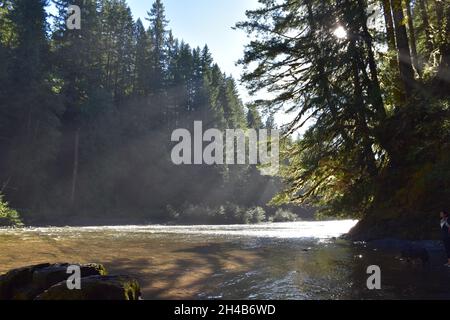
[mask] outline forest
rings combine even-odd
[[[47,0],[2,0],[0,4],[0,186],[2,209],[17,221],[19,213],[27,224],[66,223],[99,219],[158,222],[221,223],[247,223],[296,218],[286,208],[314,207],[322,217],[359,219],[359,225],[349,233],[354,238],[368,239],[392,236],[417,239],[435,237],[439,211],[450,206],[450,2],[441,0],[259,0],[259,9],[246,11],[247,19],[235,25],[251,37],[239,63],[244,68],[242,80],[255,101],[245,106],[239,96],[236,80],[222,71],[214,61],[208,47],[192,48],[171,33],[162,0],[155,0],[148,13],[149,29],[139,19],[135,21],[125,0],[55,0],[57,15],[49,15]],[[177,128],[190,128],[195,121],[202,121],[205,128],[274,129],[274,117],[280,113],[295,115],[294,120],[283,127],[281,175],[274,177],[261,175],[258,166],[175,166],[170,161],[170,133]],[[81,30],[67,30],[66,25],[68,5],[80,5],[84,22]]]
[[[247,47],[241,63],[247,68],[243,78],[252,93],[268,91],[275,93],[272,98],[256,100],[257,106],[274,111],[294,112],[298,116],[285,129],[288,134],[306,126],[308,130],[300,140],[287,144],[283,153],[288,162],[282,174],[288,186],[273,202],[280,203],[312,204],[324,215],[353,217],[361,221],[350,233],[351,238],[367,240],[386,237],[418,239],[435,238],[439,230],[436,226],[440,210],[450,207],[450,2],[439,0],[289,0],[280,1],[261,0],[261,8],[247,12],[247,20],[236,25],[256,37]]]
[[[244,105],[239,96],[235,79],[224,73],[214,61],[208,47],[194,48],[174,36],[170,30],[163,2],[159,0],[149,4],[148,29],[140,19],[135,21],[125,0],[56,0],[0,0],[0,192],[2,199],[0,217],[15,224],[22,219],[27,225],[115,223],[246,223],[297,218],[293,213],[266,205],[281,187],[280,178],[263,176],[255,165],[175,166],[170,159],[172,146],[171,135],[176,128],[191,128],[195,121],[202,121],[204,128],[248,128],[273,128],[273,119],[264,120],[256,108]],[[71,30],[66,26],[70,4],[81,7],[81,30]],[[56,10],[48,11],[50,4]]]

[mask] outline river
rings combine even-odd
[[[392,253],[386,253],[367,248],[365,244],[336,239],[355,225],[356,221],[332,221],[328,222],[304,222],[235,226],[152,226],[37,228],[10,230],[0,230],[0,273],[22,266],[46,262],[103,263],[112,274],[128,274],[136,277],[141,283],[144,298],[149,299],[372,299],[450,299],[450,269],[444,268],[439,257],[433,259],[426,267],[419,263],[408,263],[400,260]],[[375,264],[381,268],[381,290],[368,290],[367,285],[367,267]]]

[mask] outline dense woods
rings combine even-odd
[[[114,222],[130,223],[137,222],[257,222],[267,219],[263,208],[281,185],[275,178],[261,176],[256,166],[174,166],[170,158],[172,131],[177,128],[192,128],[194,120],[203,121],[204,128],[261,128],[265,125],[255,107],[245,108],[239,97],[235,80],[222,72],[214,61],[208,48],[191,48],[187,43],[177,40],[170,30],[163,3],[158,0],[149,8],[147,29],[141,20],[135,21],[125,0],[57,0],[52,2],[56,10],[49,11],[49,0],[7,0],[0,3],[0,192],[14,209],[20,212],[27,223],[40,224]],[[78,5],[81,9],[81,30],[69,30],[66,25],[69,5]]]
[[[192,48],[171,33],[161,0],[156,0],[148,12],[148,28],[139,20],[135,21],[125,0],[55,0],[56,15],[50,16],[47,0],[3,0],[0,7],[0,195],[30,223],[89,221],[97,219],[162,222],[169,221],[211,223],[256,222],[267,219],[263,207],[283,188],[272,201],[273,205],[314,205],[326,216],[359,218],[362,222],[351,232],[355,237],[370,238],[393,236],[416,238],[432,236],[438,211],[449,206],[450,190],[450,2],[437,0],[260,0],[260,9],[247,12],[247,20],[236,25],[252,36],[241,63],[244,68],[243,80],[255,98],[254,103],[244,106],[238,95],[236,80],[221,71],[207,48]],[[274,114],[283,111],[296,116],[284,129],[287,137],[282,146],[283,166],[281,178],[262,176],[256,166],[174,166],[170,160],[170,135],[175,128],[191,128],[195,120],[203,121],[204,128],[273,128]],[[73,4],[82,7],[82,30],[67,30],[68,7]],[[299,129],[307,130],[299,139],[293,139]],[[259,99],[261,93],[271,92],[268,99]],[[277,217],[292,215],[279,209]]]
[[[388,236],[416,238],[429,237],[435,234],[439,211],[449,206],[450,192],[450,2],[438,0],[385,0],[379,1],[357,0],[261,0],[261,9],[247,12],[248,20],[237,25],[255,36],[255,40],[248,45],[242,63],[246,68],[244,79],[252,92],[269,91],[276,93],[272,99],[256,101],[261,108],[275,112],[282,109],[294,112],[298,117],[284,129],[289,133],[309,124],[307,132],[299,141],[288,144],[284,152],[288,163],[282,174],[290,187],[276,198],[276,202],[309,203],[320,207],[322,212],[334,216],[351,216],[363,219],[352,233],[355,238],[376,238]]]

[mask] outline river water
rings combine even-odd
[[[431,263],[425,266],[418,262],[402,262],[395,254],[369,249],[364,245],[336,239],[354,226],[356,221],[333,221],[329,222],[305,222],[236,226],[141,226],[68,228],[31,228],[19,230],[0,230],[0,273],[19,267],[44,262],[103,263],[112,274],[126,274],[134,276],[140,281],[145,299],[450,299],[450,269],[443,267],[442,256],[433,257]],[[367,285],[367,268],[374,264],[381,268],[381,290],[368,290]]]

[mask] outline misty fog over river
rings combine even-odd
[[[130,274],[140,281],[145,299],[377,299],[401,299],[410,298],[441,299],[450,298],[450,270],[444,269],[439,261],[432,260],[428,266],[400,261],[395,255],[370,249],[364,243],[353,243],[337,238],[351,229],[356,221],[332,221],[328,222],[307,222],[222,226],[145,226],[38,228],[0,230],[0,273],[22,266],[46,262],[103,263],[112,274]],[[367,268],[372,265],[380,266],[382,273],[382,289],[373,291],[367,289]]]

